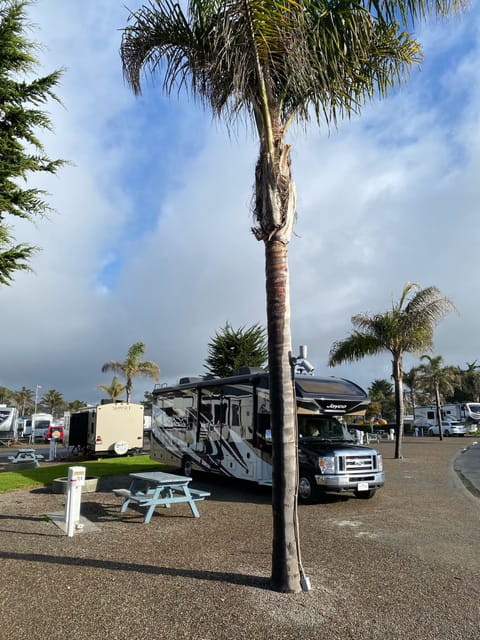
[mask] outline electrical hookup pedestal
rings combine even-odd
[[[72,537],[77,529],[83,528],[80,522],[80,511],[82,488],[85,484],[86,468],[81,466],[73,466],[68,468],[67,498],[65,508],[65,521],[66,533],[68,537]]]

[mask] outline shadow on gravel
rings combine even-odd
[[[77,566],[88,567],[110,571],[125,571],[155,575],[190,578],[218,582],[223,582],[252,587],[264,590],[270,589],[270,580],[264,577],[228,572],[207,571],[165,567],[96,559],[92,558],[59,557],[47,556],[42,554],[9,552],[0,551],[0,559],[16,560],[22,562],[35,562],[72,567]]]

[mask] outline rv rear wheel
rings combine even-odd
[[[182,464],[181,468],[182,470],[182,474],[187,477],[191,477],[192,475],[192,461],[189,457],[184,457],[182,460]]]
[[[315,480],[313,476],[308,474],[304,474],[300,473],[299,483],[298,488],[298,501],[303,504],[309,504],[313,502],[317,494],[317,488]]]

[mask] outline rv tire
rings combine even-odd
[[[188,457],[184,457],[182,460],[181,470],[182,468],[182,474],[187,477],[191,477],[192,475],[192,460]]]
[[[298,502],[302,504],[311,504],[315,499],[317,495],[317,487],[315,479],[312,475],[300,472],[299,482],[298,487]]]

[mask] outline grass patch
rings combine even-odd
[[[92,461],[73,463],[74,462],[55,464],[17,471],[9,471],[0,473],[0,492],[44,486],[52,484],[54,479],[68,476],[68,468],[72,466],[86,466],[86,475],[100,477],[116,475],[124,475],[132,473],[159,469],[159,463],[154,461],[147,455],[140,456],[102,459]]]

